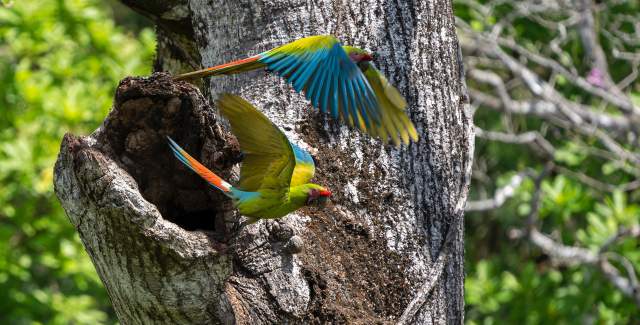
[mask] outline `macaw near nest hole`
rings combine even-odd
[[[263,114],[245,100],[235,95],[223,94],[217,102],[221,114],[230,122],[232,131],[237,138],[244,156],[238,186],[233,186],[225,181],[191,156],[169,137],[169,144],[175,156],[184,164],[217,189],[233,200],[233,204],[241,214],[249,218],[249,224],[262,219],[279,218],[304,206],[323,206],[333,193],[324,187],[310,182],[315,173],[315,164],[310,154],[295,144],[291,143],[283,132]]]

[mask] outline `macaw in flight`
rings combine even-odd
[[[176,76],[174,80],[187,80],[211,76],[232,74],[264,68],[277,74],[287,80],[297,92],[303,91],[314,107],[318,108],[323,112],[330,112],[334,118],[339,119],[351,126],[355,125],[361,130],[375,137],[379,137],[385,142],[390,138],[397,146],[401,143],[408,144],[411,140],[418,141],[417,131],[405,111],[407,103],[400,93],[372,63],[372,54],[362,49],[350,46],[344,46],[332,35],[317,35],[300,39],[290,43],[247,58]]]
[[[222,179],[191,156],[170,138],[168,138],[169,144],[175,156],[184,164],[217,189],[233,200],[234,205],[241,214],[249,218],[249,223],[253,223],[261,219],[279,218],[304,206],[323,206],[332,193],[324,187],[310,182],[315,172],[315,164],[309,153],[295,144],[291,143],[282,131],[263,114],[245,100],[235,95],[223,94],[218,101],[218,106],[222,115],[230,122],[232,130],[238,140],[244,156],[241,168],[239,184],[235,187]]]

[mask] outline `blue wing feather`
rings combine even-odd
[[[260,60],[267,64],[270,70],[276,71],[279,72],[282,68],[287,66],[294,62],[295,62],[296,58],[292,56],[278,55],[274,55],[276,56],[261,58]],[[270,61],[268,62],[264,62],[265,59],[270,59]]]
[[[367,112],[367,116],[370,120],[370,123],[381,124],[381,118],[376,109],[377,105],[377,101],[373,94],[373,90],[369,91],[365,90],[368,88],[371,89],[369,85],[363,81],[359,81],[357,85],[358,85],[361,90],[359,92],[362,98],[363,104]]]
[[[340,86],[339,90],[340,90],[339,96],[341,100],[342,108],[343,109],[345,114],[344,113],[345,122],[349,123],[352,127],[355,120],[349,118],[352,114],[351,107],[350,109],[349,102],[350,100],[348,95],[347,90],[346,80],[342,79],[339,86]]]
[[[305,95],[307,99],[309,99],[314,107],[319,107],[322,111],[326,108],[319,106],[320,95],[322,87],[325,82],[326,77],[325,76],[327,73],[327,69],[319,69],[313,71],[311,76],[308,78],[310,79],[309,86],[305,91]],[[321,61],[317,60],[318,63],[316,65]]]
[[[331,103],[328,99],[331,88],[331,78],[327,69],[322,70],[326,76],[322,75],[323,81],[322,86],[318,91],[318,96],[320,97],[321,101],[319,104],[322,108],[324,112],[331,112],[329,104]]]
[[[369,120],[369,115],[368,108],[364,100],[360,91],[359,83],[355,80],[352,84],[354,91],[355,102],[357,103],[356,106],[360,110],[360,114],[364,121],[366,127],[368,130],[371,126]]]
[[[348,93],[348,95],[349,103],[351,111],[352,118],[356,128],[360,128],[360,122],[358,116],[358,107],[356,104],[356,95],[354,89],[352,80],[348,80],[345,82]]]
[[[308,82],[307,86],[303,89],[305,93],[305,98],[306,98],[311,101],[311,102],[314,107],[318,107],[317,102],[316,104],[317,98],[313,98],[312,95],[317,93],[316,88],[321,87],[321,77],[322,71],[314,71],[309,78],[310,81]]]
[[[291,71],[288,80],[295,88],[295,85],[298,80],[310,66],[314,64],[314,58],[318,53],[304,53],[302,59],[298,60],[296,69]],[[296,91],[300,91],[297,88]]]
[[[300,92],[308,82],[310,77],[316,70],[317,65],[321,62],[317,58],[322,54],[318,52],[313,55],[310,59],[308,64],[292,74],[291,79],[293,82],[294,89],[298,92]]]
[[[297,161],[300,161],[315,166],[314,160],[313,159],[311,155],[305,150],[301,148],[297,145],[293,143],[292,144],[293,150]]]
[[[282,71],[282,76],[286,77],[288,82],[292,83],[292,80],[293,72],[302,67],[307,63],[308,63],[310,54],[309,52],[304,52],[304,53],[294,60],[292,64],[291,64]],[[291,57],[295,57],[293,54]]]
[[[327,102],[328,93],[327,89],[330,89],[330,78],[328,70],[324,69],[322,72],[321,76],[319,76],[320,80],[320,85],[317,90],[317,94],[315,96],[316,100],[316,104],[321,107],[323,112],[329,112],[329,107],[327,106],[328,100]]]
[[[331,86],[332,86],[330,93],[331,93],[332,111],[332,116],[337,119],[339,118],[339,114],[340,112],[339,108],[338,95],[339,90],[338,89],[338,77],[336,74],[332,74],[332,82]]]
[[[313,106],[323,111],[330,111],[334,118],[341,118],[347,123],[354,123],[359,127],[359,114],[362,118],[366,126],[370,127],[372,121],[380,123],[380,108],[373,91],[366,78],[360,69],[349,57],[338,41],[333,38],[317,38],[318,42],[325,42],[326,46],[320,45],[313,47],[300,43],[281,51],[277,48],[263,53],[259,61],[267,65],[268,69],[273,71],[290,82],[296,91],[305,91],[305,97],[310,100]]]
[[[324,112],[326,112],[326,106],[321,104],[320,102],[322,98],[322,91],[326,83],[326,76],[327,72],[326,68],[316,72],[312,77],[311,86],[306,93],[306,97],[311,100],[313,107],[318,107]]]

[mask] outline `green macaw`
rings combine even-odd
[[[187,80],[209,76],[233,74],[263,68],[275,72],[292,84],[297,92],[304,91],[307,99],[311,101],[312,105],[324,112],[330,112],[334,118],[339,119],[352,126],[355,124],[360,130],[386,141],[390,138],[396,145],[418,140],[417,131],[406,113],[407,102],[398,91],[372,63],[373,56],[365,50],[350,46],[344,46],[332,35],[318,35],[300,39],[290,43],[247,58],[176,76],[174,80]]]
[[[324,187],[310,182],[315,172],[315,164],[309,153],[295,144],[291,143],[282,131],[270,121],[267,117],[246,101],[235,95],[223,94],[217,102],[221,114],[230,122],[232,130],[239,142],[244,156],[241,168],[239,185],[232,186],[192,157],[170,138],[168,138],[171,149],[176,157],[210,184],[232,199],[235,206],[241,214],[249,218],[249,224],[265,218],[279,218],[304,206],[313,205],[324,205],[332,193]]]

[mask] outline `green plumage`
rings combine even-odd
[[[237,138],[244,154],[238,186],[232,186],[220,178],[192,157],[169,138],[171,147],[177,158],[204,179],[233,199],[235,207],[253,222],[263,218],[279,218],[306,205],[323,204],[332,193],[325,188],[309,182],[314,175],[315,168],[311,156],[305,151],[289,141],[283,132],[264,115],[247,102],[238,96],[223,94],[216,103],[221,113],[230,123],[232,131]]]
[[[238,96],[223,94],[218,101],[218,107],[222,115],[230,122],[232,131],[239,141],[241,149],[244,154],[239,183],[237,187],[240,191],[258,194],[240,195],[236,202],[236,206],[243,215],[256,219],[263,218],[276,218],[281,217],[309,203],[309,197],[312,190],[318,192],[327,191],[322,186],[312,183],[308,183],[314,175],[312,166],[310,174],[308,164],[297,161],[293,146],[281,130],[276,126],[263,114],[250,104]],[[294,177],[297,184],[291,185]]]

